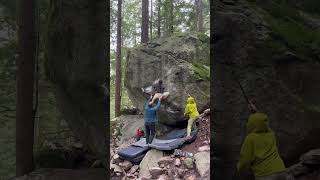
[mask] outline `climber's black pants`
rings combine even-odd
[[[146,139],[146,144],[151,144],[153,139],[155,135],[155,122],[150,122],[152,123],[148,122],[150,123],[145,123],[145,127]]]

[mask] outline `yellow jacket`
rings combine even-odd
[[[242,171],[251,169],[256,177],[266,176],[285,171],[285,166],[278,152],[278,149],[276,143],[276,138],[274,132],[269,128],[268,123],[268,116],[263,113],[255,113],[250,115],[247,124],[247,136],[244,141],[241,148],[240,157],[239,161],[237,165],[238,172],[242,172]]]
[[[185,109],[184,116],[189,116],[189,118],[195,118],[199,116],[199,113],[197,109],[197,106],[193,97],[188,97],[187,102]]]

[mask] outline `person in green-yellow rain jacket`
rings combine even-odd
[[[269,120],[267,114],[259,112],[253,112],[249,117],[246,127],[247,131],[247,135],[243,143],[241,148],[240,157],[237,167],[238,172],[240,173],[251,170],[254,175],[256,180],[284,180],[288,179],[284,172],[286,169],[284,164],[278,152],[276,137],[274,133],[270,128],[268,124]]]
[[[187,116],[189,119],[188,118],[187,134],[186,139],[190,139],[191,138],[190,133],[191,133],[191,129],[195,120],[199,117],[199,113],[197,109],[197,106],[195,102],[194,98],[189,95],[187,101],[187,103],[185,109],[184,116]]]

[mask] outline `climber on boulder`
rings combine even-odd
[[[193,124],[194,126],[194,121],[199,117],[199,113],[197,109],[197,105],[196,104],[194,98],[189,95],[188,96],[187,103],[185,107],[184,117],[185,116],[189,117],[188,118],[187,134],[186,139],[190,139],[191,137],[190,135],[192,127],[194,127]]]
[[[270,128],[268,124],[269,120],[267,115],[264,113],[257,112],[257,108],[250,103],[250,110],[255,113],[252,113],[249,117],[246,127],[247,131],[247,135],[242,145],[240,155],[239,161],[237,165],[237,169],[239,173],[247,172],[251,170],[253,171],[256,180],[277,180],[286,179],[286,175],[283,174],[286,168],[279,154],[276,141],[276,137],[274,133]]]
[[[164,88],[165,89],[163,85],[163,81],[160,79],[158,79],[154,81],[151,86],[148,87],[144,89],[143,87],[142,90],[145,93],[150,93],[149,104],[153,104],[155,100],[156,100],[162,97],[162,99],[164,99],[168,97],[169,96],[169,92],[164,92]]]
[[[147,145],[151,144],[155,135],[155,126],[157,121],[158,121],[156,113],[157,113],[157,111],[160,107],[162,97],[160,97],[156,105],[152,104],[150,104],[150,101],[146,101],[145,105],[144,106],[144,122],[145,126],[146,142]]]

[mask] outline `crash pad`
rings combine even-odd
[[[132,144],[134,146],[143,147],[147,147],[146,140],[146,138],[141,138],[140,140]]]
[[[186,129],[176,129],[167,134],[163,137],[161,139],[155,138],[154,138],[152,143],[148,147],[146,143],[146,138],[141,138],[139,141],[135,142],[128,147],[120,150],[118,154],[121,158],[125,159],[134,163],[137,163],[141,161],[150,148],[154,148],[154,149],[166,151],[171,150],[178,148],[184,144],[185,143],[189,143],[193,142],[196,138],[198,130],[196,129],[193,131],[191,133],[192,138],[188,140],[185,139],[186,133]]]
[[[162,137],[164,138],[161,139],[176,139],[186,137],[187,133],[187,129],[185,128],[183,129],[177,129],[173,130],[169,133]],[[196,129],[191,132],[190,134],[192,138],[185,141],[187,142],[184,143],[192,143],[196,138],[198,131],[197,127]]]
[[[184,138],[180,138],[167,140],[162,140],[154,138],[153,142],[149,145],[149,147],[160,150],[172,150],[177,148],[181,146],[185,141],[185,139]]]
[[[133,159],[146,153],[150,148],[148,147],[142,147],[130,145],[129,147],[121,149],[118,153],[119,156],[126,159]]]

